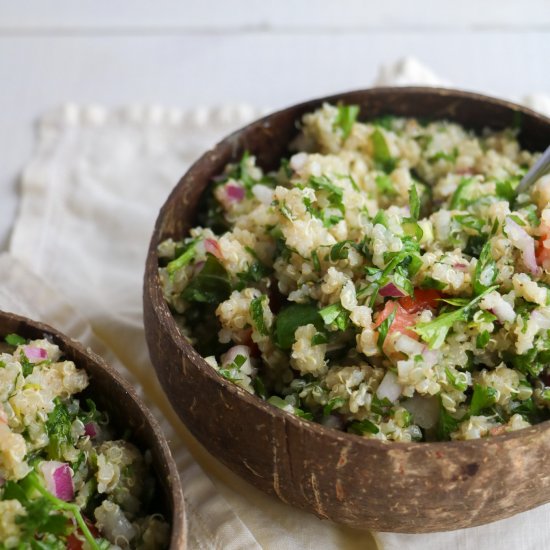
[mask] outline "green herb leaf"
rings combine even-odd
[[[385,397],[380,400],[375,393],[372,398],[371,405],[371,411],[381,416],[385,416],[390,414],[393,404],[389,399]]]
[[[486,387],[479,384],[474,384],[474,389],[470,406],[470,413],[472,416],[476,416],[482,411],[495,404],[496,400],[495,396],[497,392],[494,388],[490,387]]]
[[[437,427],[437,440],[442,441],[450,440],[450,434],[457,430],[460,421],[451,416],[444,407],[440,404],[440,409]]]
[[[488,343],[490,339],[491,335],[487,330],[483,331],[477,335],[476,340],[476,348],[479,349],[483,349]]]
[[[250,313],[255,326],[259,333],[266,336],[270,333],[269,332],[266,326],[264,318],[264,305],[268,298],[265,294],[251,300],[250,309]]]
[[[537,378],[550,362],[550,352],[546,350],[539,352],[534,346],[525,353],[520,355],[512,354],[505,354],[504,358],[506,362],[511,364],[514,369],[524,374],[533,378]]]
[[[342,220],[345,209],[343,202],[343,189],[334,184],[326,175],[320,176],[311,176],[308,181],[310,187],[318,191],[323,191],[327,193],[327,199],[329,202],[329,208],[325,208],[321,209],[312,205],[310,200],[307,197],[303,199],[304,204],[308,212],[312,215],[322,220],[325,227],[330,227]]]
[[[24,377],[25,377],[29,376],[33,371],[35,366],[23,353],[20,358],[20,362],[22,369],[22,373]]]
[[[534,204],[529,204],[524,206],[519,210],[525,217],[530,225],[534,227],[538,227],[541,222],[538,216],[537,206]]]
[[[314,305],[304,304],[293,304],[280,311],[276,318],[275,325],[275,340],[278,346],[282,349],[290,349],[295,341],[295,333],[297,328],[309,324],[313,324],[320,331],[323,327],[323,319],[320,317],[319,312]]]
[[[251,155],[248,150],[245,150],[241,159],[235,169],[230,175],[230,177],[236,180],[241,182],[245,187],[247,199],[253,197],[251,189],[258,182],[252,178],[252,177],[249,173],[249,160]]]
[[[420,288],[425,289],[429,289],[434,288],[432,289],[442,290],[444,289],[446,285],[443,281],[439,281],[429,276],[426,276],[420,285]]]
[[[231,287],[227,272],[221,263],[213,255],[208,255],[205,263],[202,269],[192,280],[182,293],[182,297],[186,300],[213,304],[217,304],[225,300],[231,294]]]
[[[410,281],[408,272],[407,268],[399,264],[395,269],[395,270],[392,276],[393,283],[408,296],[412,296],[414,293],[414,288],[412,282]]]
[[[252,382],[253,387],[256,395],[257,395],[262,399],[266,400],[268,395],[267,392],[265,385],[262,379],[257,375],[256,375]]]
[[[317,251],[314,250],[311,255],[312,263],[315,271],[320,272],[321,270],[321,266],[319,258]]]
[[[24,345],[27,341],[26,339],[16,334],[11,333],[13,334],[8,334],[5,338],[5,342],[12,346],[18,347],[16,346]]]
[[[530,398],[520,402],[517,406],[513,407],[512,414],[520,414],[524,419],[532,424],[538,423],[545,419],[536,405],[532,398]],[[544,392],[543,397],[544,399]]]
[[[497,272],[496,262],[492,258],[490,242],[487,242],[482,249],[476,266],[473,284],[474,293],[478,295],[486,291],[495,281],[498,273]]]
[[[337,330],[344,331],[348,328],[349,322],[349,311],[344,308],[340,303],[336,303],[322,309],[318,312],[326,325]]]
[[[352,130],[354,124],[360,111],[359,106],[355,105],[338,105],[338,111],[337,116],[335,120],[334,125],[342,130],[344,140],[348,138]]]
[[[380,325],[378,329],[379,334],[378,341],[378,346],[381,350],[382,348],[390,328],[395,318],[398,306],[396,305],[392,311]]]
[[[470,302],[470,299],[466,298],[454,297],[449,297],[445,298],[440,298],[440,301],[457,307],[462,307],[466,305]]]
[[[326,175],[320,176],[311,176],[308,181],[309,184],[313,189],[318,190],[327,191],[329,198],[333,199],[335,203],[340,204],[342,203],[343,193],[343,188],[340,187],[334,184]]]
[[[240,287],[244,288],[252,283],[259,282],[263,278],[267,277],[271,274],[271,269],[259,260],[254,250],[249,247],[244,248],[256,259],[248,267],[247,271],[238,273],[237,276],[241,283]]]
[[[435,319],[428,322],[417,324],[413,328],[429,346],[432,349],[437,349],[443,344],[449,331],[456,322],[461,321],[465,321],[473,308],[486,294],[497,288],[497,286],[487,288],[484,292],[473,299],[467,304],[454,311],[441,314]]]
[[[468,386],[467,382],[462,373],[455,374],[447,367],[445,367],[445,371],[449,382],[454,388],[460,391],[465,391]]]
[[[372,220],[372,224],[375,225],[379,224],[382,225],[387,228],[389,222],[386,214],[384,210],[379,210],[376,214]]]
[[[397,194],[397,192],[390,177],[386,174],[381,174],[375,177],[375,182],[379,195],[388,195],[393,196]]]
[[[340,242],[339,242],[331,247],[330,254],[330,260],[334,262],[339,260],[348,258],[349,245],[354,242],[350,240],[345,240]]]
[[[370,140],[373,148],[373,157],[376,163],[387,173],[392,172],[396,165],[396,160],[392,157],[387,143],[383,133],[379,128],[376,128],[370,136]]]
[[[30,541],[35,541],[37,533],[46,532],[51,535],[68,534],[65,530],[70,524],[65,516],[50,513],[54,512],[67,512],[71,514],[88,545],[91,550],[102,550],[106,547],[101,540],[96,540],[91,533],[82,515],[78,505],[66,502],[56,497],[47,490],[41,483],[36,472],[33,471],[18,483],[27,496],[37,492],[42,496],[37,499],[27,500],[26,504],[27,512],[30,508],[32,512],[22,517],[20,522],[23,526],[23,531],[28,539],[31,548],[36,548]],[[43,542],[48,539],[44,536]],[[52,549],[51,545],[48,550]]]
[[[305,412],[299,408],[296,407],[291,403],[277,396],[272,396],[266,401],[269,403],[284,411],[289,412],[299,417],[308,420],[313,420],[313,416],[310,412]]]
[[[340,397],[334,397],[327,402],[323,408],[323,415],[326,416],[330,415],[332,411],[336,408],[340,408],[345,402],[345,399]]]
[[[420,211],[420,201],[416,186],[413,182],[409,190],[410,220],[416,221],[419,219]]]
[[[393,123],[396,117],[393,115],[383,115],[370,121],[371,124],[375,126],[379,126],[389,131],[393,130]]]
[[[188,265],[193,258],[195,254],[197,244],[201,238],[196,238],[191,241],[187,243],[182,253],[175,259],[171,261],[167,264],[166,269],[169,275],[172,276],[176,273],[175,272],[187,265]]]
[[[468,187],[470,185],[474,182],[474,178],[462,178],[453,195],[451,199],[450,206],[450,210],[463,209],[467,205],[468,201],[465,195]]]
[[[453,218],[456,221],[463,227],[475,231],[479,235],[481,235],[483,227],[485,226],[485,221],[477,217],[470,214],[466,214],[464,215],[454,215]]]
[[[417,241],[421,241],[424,233],[422,229],[418,223],[414,221],[410,221],[410,218],[405,218],[402,224],[403,232],[404,230],[405,235],[409,236],[413,238]]]
[[[240,371],[242,367],[246,362],[247,359],[244,355],[238,354],[233,361],[233,362],[223,368],[219,369],[219,374],[228,380],[232,382],[236,382],[241,380]]]
[[[438,151],[427,160],[432,164],[440,160],[448,161],[454,163],[459,155],[459,150],[455,147],[450,154],[443,151]]]
[[[506,180],[504,181],[497,181],[495,185],[495,190],[498,197],[503,199],[509,202],[509,203],[513,203],[515,199],[515,188],[519,182],[519,181],[513,183],[511,180]]]
[[[374,423],[367,419],[365,419],[360,421],[354,422],[348,427],[348,431],[355,434],[359,435],[363,435],[366,433],[376,434],[380,431],[378,427]]]
[[[326,334],[322,332],[318,332],[312,337],[311,342],[313,346],[314,346],[327,343],[328,342],[328,338]]]
[[[45,425],[49,438],[49,442],[47,448],[48,458],[51,460],[59,460],[62,456],[62,448],[65,443],[72,443],[71,432],[72,419],[66,406],[58,399],[56,399],[56,404],[53,410],[49,415]]]

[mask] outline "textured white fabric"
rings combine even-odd
[[[0,257],[0,307],[50,323],[94,348],[140,388],[146,388],[145,397],[164,427],[179,467],[186,499],[190,549],[322,548],[367,549],[376,547],[369,533],[335,526],[287,506],[254,490],[218,463],[197,444],[176,417],[162,393],[152,371],[145,344],[141,308],[142,279],[147,245],[158,209],[180,176],[194,159],[224,135],[261,114],[260,110],[246,106],[186,112],[155,107],[130,107],[116,111],[70,105],[43,118],[40,125],[37,150],[22,179],[22,204],[12,237],[10,253]],[[546,506],[504,522],[469,530],[423,536],[376,534],[378,546],[385,549],[458,549],[483,548],[498,542],[500,548],[528,549],[549,547],[550,527],[547,522],[550,507]],[[408,59],[381,70],[376,84],[439,84],[438,77],[414,60]],[[544,95],[534,98],[543,110],[550,102]]]
[[[211,458],[191,437],[175,416],[160,389],[150,363],[143,332],[141,295],[145,256],[156,215],[172,187],[191,162],[219,138],[261,114],[258,110],[243,107],[188,113],[166,110],[159,107],[123,109],[115,112],[96,107],[69,106],[45,117],[40,126],[37,151],[22,179],[22,203],[11,241],[11,256],[3,259],[6,274],[3,279],[0,307],[47,321],[95,348],[137,385],[146,389],[148,403],[155,406],[158,419],[166,418],[164,426],[179,465],[188,509],[190,548],[224,549],[287,548],[367,548],[373,545],[370,534],[335,527],[308,514],[293,509],[256,491]],[[72,325],[81,314],[91,325],[84,330],[84,321]],[[69,314],[62,303],[69,303],[75,315]]]

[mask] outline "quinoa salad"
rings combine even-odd
[[[74,550],[141,549],[160,549],[168,547],[170,528],[159,513],[154,513],[155,484],[150,468],[150,457],[124,438],[116,438],[106,414],[98,411],[92,399],[80,399],[76,396],[88,386],[88,375],[71,361],[63,360],[60,348],[47,339],[28,341],[15,334],[10,334],[0,346],[0,549]]]
[[[550,176],[541,177],[528,193],[516,196],[515,187],[539,155],[520,148],[517,129],[474,133],[456,123],[387,116],[360,123],[358,106],[325,104],[300,120],[300,132],[276,170],[266,173],[247,152],[212,182],[203,197],[196,225],[183,240],[167,239],[158,246],[159,273],[164,295],[183,334],[221,376],[284,411],[333,428],[384,441],[446,441],[490,437],[526,427],[550,418]]]

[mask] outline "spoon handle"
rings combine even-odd
[[[516,195],[526,192],[529,187],[541,177],[550,170],[550,145],[543,154],[524,176],[516,189]]]

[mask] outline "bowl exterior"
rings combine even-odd
[[[550,472],[544,465],[550,447],[550,422],[501,436],[475,441],[438,443],[386,443],[336,431],[298,418],[269,405],[220,377],[181,335],[163,297],[158,274],[157,244],[169,237],[180,238],[193,224],[200,196],[211,179],[220,173],[228,162],[237,160],[245,150],[250,151],[264,168],[273,168],[298,130],[295,123],[305,113],[328,101],[358,104],[369,118],[390,114],[453,120],[473,129],[510,127],[521,121],[520,139],[525,147],[541,150],[550,142],[550,120],[516,105],[466,92],[429,88],[381,88],[348,93],[304,103],[268,116],[231,135],[200,158],[180,181],[161,210],[150,245],[144,283],[144,314],[146,333],[151,358],[163,387],[176,411],[194,435],[211,454],[256,487],[290,504],[314,513],[320,517],[355,527],[387,531],[416,533],[449,530],[478,525],[503,518],[550,501]]]
[[[46,336],[59,346],[65,358],[72,361],[80,368],[85,369],[90,378],[90,384],[85,393],[91,395],[99,408],[110,412],[110,418],[120,431],[131,430],[132,438],[140,448],[150,450],[152,455],[152,463],[155,475],[160,485],[163,506],[172,526],[170,550],[182,550],[186,549],[184,502],[178,473],[167,443],[159,425],[133,389],[114,369],[106,364],[103,359],[88,349],[49,326],[14,314],[0,311],[0,335],[16,333],[26,338],[40,339]]]

